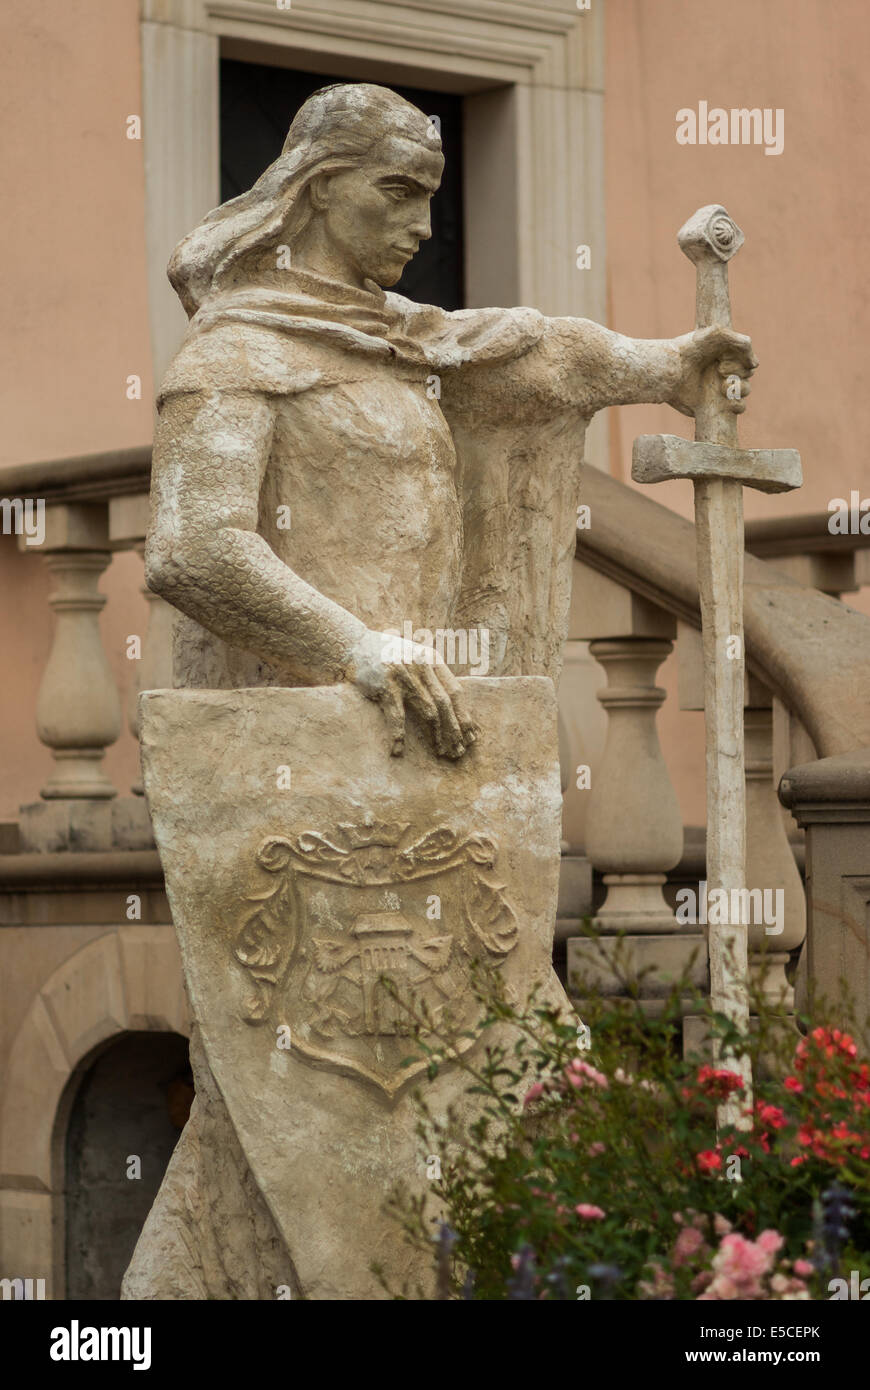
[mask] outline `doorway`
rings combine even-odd
[[[220,166],[222,203],[248,190],[271,162],[280,154],[290,123],[304,101],[321,88],[346,79],[327,74],[319,74],[225,58],[220,60]],[[462,143],[462,96],[389,84],[394,91],[440,122],[445,168],[442,184],[431,203],[432,235],[408,265],[394,290],[417,302],[434,304],[451,311],[465,307],[463,268]]]
[[[122,1034],[100,1053],[84,1073],[71,1106],[65,1141],[65,1238],[66,1298],[73,1300],[117,1300],[126,1268],[190,1109],[193,1096],[193,1082],[188,1059],[188,1040],[176,1033],[142,1031]]]

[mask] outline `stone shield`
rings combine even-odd
[[[411,727],[404,757],[392,758],[381,712],[352,688],[155,691],[141,698],[140,729],[145,786],[181,951],[190,1003],[208,1062],[250,1166],[285,1239],[303,1290],[312,1297],[376,1297],[368,1266],[376,1260],[397,1278],[413,1271],[380,1207],[395,1182],[423,1186],[426,1156],[418,1154],[412,1093],[428,1063],[419,1042],[450,1034],[460,1054],[481,1046],[473,981],[490,974],[518,1001],[535,986],[552,1002],[565,1002],[550,965],[558,881],[561,805],[553,686],[547,678],[464,679],[466,700],[482,733],[458,764],[437,758]],[[461,1068],[453,1062],[429,1086],[428,1102],[473,1113]]]

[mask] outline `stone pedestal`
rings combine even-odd
[[[27,852],[91,851],[154,849],[154,839],[147,808],[142,797],[132,796],[110,800],[56,799],[26,804],[20,808],[20,851]]]
[[[584,1011],[584,991],[588,990],[603,998],[617,999],[637,994],[642,1009],[648,1017],[657,1017],[675,984],[683,978],[689,988],[706,992],[708,979],[706,942],[700,933],[670,933],[603,937],[596,939],[572,938],[568,940],[567,986],[570,997],[582,1018]],[[680,1000],[681,1011],[686,1013],[694,1005],[689,995]]]

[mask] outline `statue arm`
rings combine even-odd
[[[710,329],[671,339],[634,339],[614,332],[590,320],[565,317],[546,318],[529,308],[445,311],[434,306],[415,304],[391,293],[387,302],[399,312],[404,331],[428,344],[436,362],[439,356],[467,381],[470,373],[495,367],[504,378],[502,408],[520,418],[527,413],[530,398],[546,405],[574,405],[589,417],[604,406],[638,403],[667,403],[692,415],[696,371],[727,353],[737,359],[736,370],[742,375],[741,358],[750,351],[749,340],[728,330]]]
[[[146,551],[146,576],[149,587],[227,642],[244,648],[281,669],[288,669],[307,684],[331,684],[343,679],[356,646],[367,633],[366,625],[296,575],[257,532],[260,488],[270,451],[274,421],[273,407],[264,395],[198,392],[173,396],[165,402],[155,437],[152,488],[152,524]]]
[[[586,319],[554,318],[546,321],[546,328],[538,348],[527,356],[530,362],[536,358],[542,387],[565,403],[576,405],[589,416],[603,407],[637,403],[666,403],[685,414],[692,416],[700,395],[702,375],[711,364],[718,363],[724,395],[727,376],[736,375],[745,380],[757,366],[748,337],[728,329],[717,327],[694,331],[671,339],[637,339],[624,336]],[[730,408],[743,408],[739,401]],[[748,394],[748,387],[743,386],[742,395]]]

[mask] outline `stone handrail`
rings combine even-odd
[[[870,619],[835,599],[804,586],[770,564],[747,553],[745,560],[745,628],[749,669],[803,722],[822,758],[870,746]],[[581,474],[581,500],[591,508],[591,525],[578,533],[578,556],[587,565],[697,628],[700,618],[693,525],[663,505],[586,464]]]
[[[870,619],[747,553],[745,619],[749,667],[804,724],[822,757],[870,745]],[[578,559],[695,628],[700,623],[693,525],[652,499],[587,465],[582,470],[582,498],[592,509],[592,527],[578,533]],[[67,507],[109,504],[109,533],[102,545],[107,550],[142,544],[144,525],[130,510],[146,514],[150,469],[150,446],[127,449],[0,469],[0,488],[6,495],[39,493],[57,516]],[[828,539],[842,553],[843,538],[825,536],[822,516],[783,518],[747,524],[747,546],[783,549],[784,561],[799,554],[802,537],[812,553],[828,547]],[[850,552],[861,550],[865,537],[845,538]],[[57,549],[69,549],[62,539]]]
[[[746,549],[761,559],[809,554],[846,554],[870,549],[870,533],[852,532],[845,534],[830,531],[831,512],[817,512],[748,520],[745,524]]]
[[[108,500],[115,497],[149,492],[152,446],[144,445],[130,448],[47,461],[10,465],[0,468],[0,492],[4,496],[37,496],[45,500],[46,504]]]

